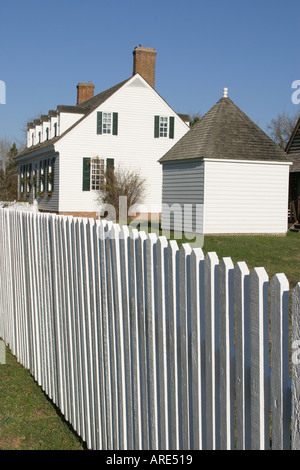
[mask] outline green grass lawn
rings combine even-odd
[[[255,267],[265,267],[270,279],[277,273],[284,273],[287,277],[289,281],[291,290],[300,279],[300,234],[292,232],[288,232],[286,236],[212,236],[205,236],[203,250],[205,254],[211,251],[215,251],[219,258],[227,257],[231,257],[233,262],[244,261],[247,263],[249,269],[251,270]]]
[[[6,364],[0,364],[0,450],[83,450],[85,446],[56,408],[46,396],[42,390],[31,376],[29,371],[24,369],[6,347]]]

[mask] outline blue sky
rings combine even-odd
[[[292,82],[300,79],[299,36],[300,0],[252,0],[248,3],[244,0],[191,0],[187,2],[175,0],[59,0],[38,1],[34,0],[1,0],[0,9],[0,79],[6,84],[6,104],[0,104],[0,138],[19,141],[24,138],[23,130],[29,120],[56,108],[60,104],[76,105],[76,86],[78,82],[94,82],[96,94],[116,84],[132,75],[133,65],[132,50],[138,45],[157,49],[156,68],[156,90],[176,112],[193,114],[200,112],[204,114],[221,98],[223,87],[229,87],[229,97],[252,119],[264,130],[272,119],[284,110],[291,114],[299,110],[300,106],[292,103]]]

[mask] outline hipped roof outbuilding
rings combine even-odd
[[[273,161],[289,161],[285,152],[266,134],[228,97],[223,97],[158,161],[162,163],[181,160],[190,160],[202,158],[227,159],[256,161],[260,160]]]

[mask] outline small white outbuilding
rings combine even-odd
[[[205,234],[286,234],[288,226],[288,192],[290,163],[285,152],[228,98],[227,89],[224,89],[224,96],[158,161],[163,165],[162,202],[162,228],[166,230],[172,229]]]

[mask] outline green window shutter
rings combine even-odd
[[[109,168],[113,168],[114,166],[114,159],[110,158],[109,157],[106,161],[106,165],[107,169]]]
[[[159,116],[155,116],[154,119],[154,136],[155,138],[159,138]]]
[[[102,112],[97,112],[97,134],[102,134]]]
[[[118,135],[118,113],[113,113],[113,135]]]
[[[52,189],[52,193],[54,190],[54,171],[55,159],[54,157],[51,161],[52,173],[52,183],[51,181]]]
[[[169,119],[169,137],[170,139],[174,139],[174,118],[172,115]]]
[[[44,186],[44,193],[47,193],[48,191],[48,160],[44,160],[44,183],[45,181]]]
[[[39,166],[39,171],[38,186],[38,191],[41,192],[42,175],[42,161],[40,161]]]
[[[82,190],[85,191],[90,191],[90,158],[85,158],[87,157],[83,158],[83,177]]]

